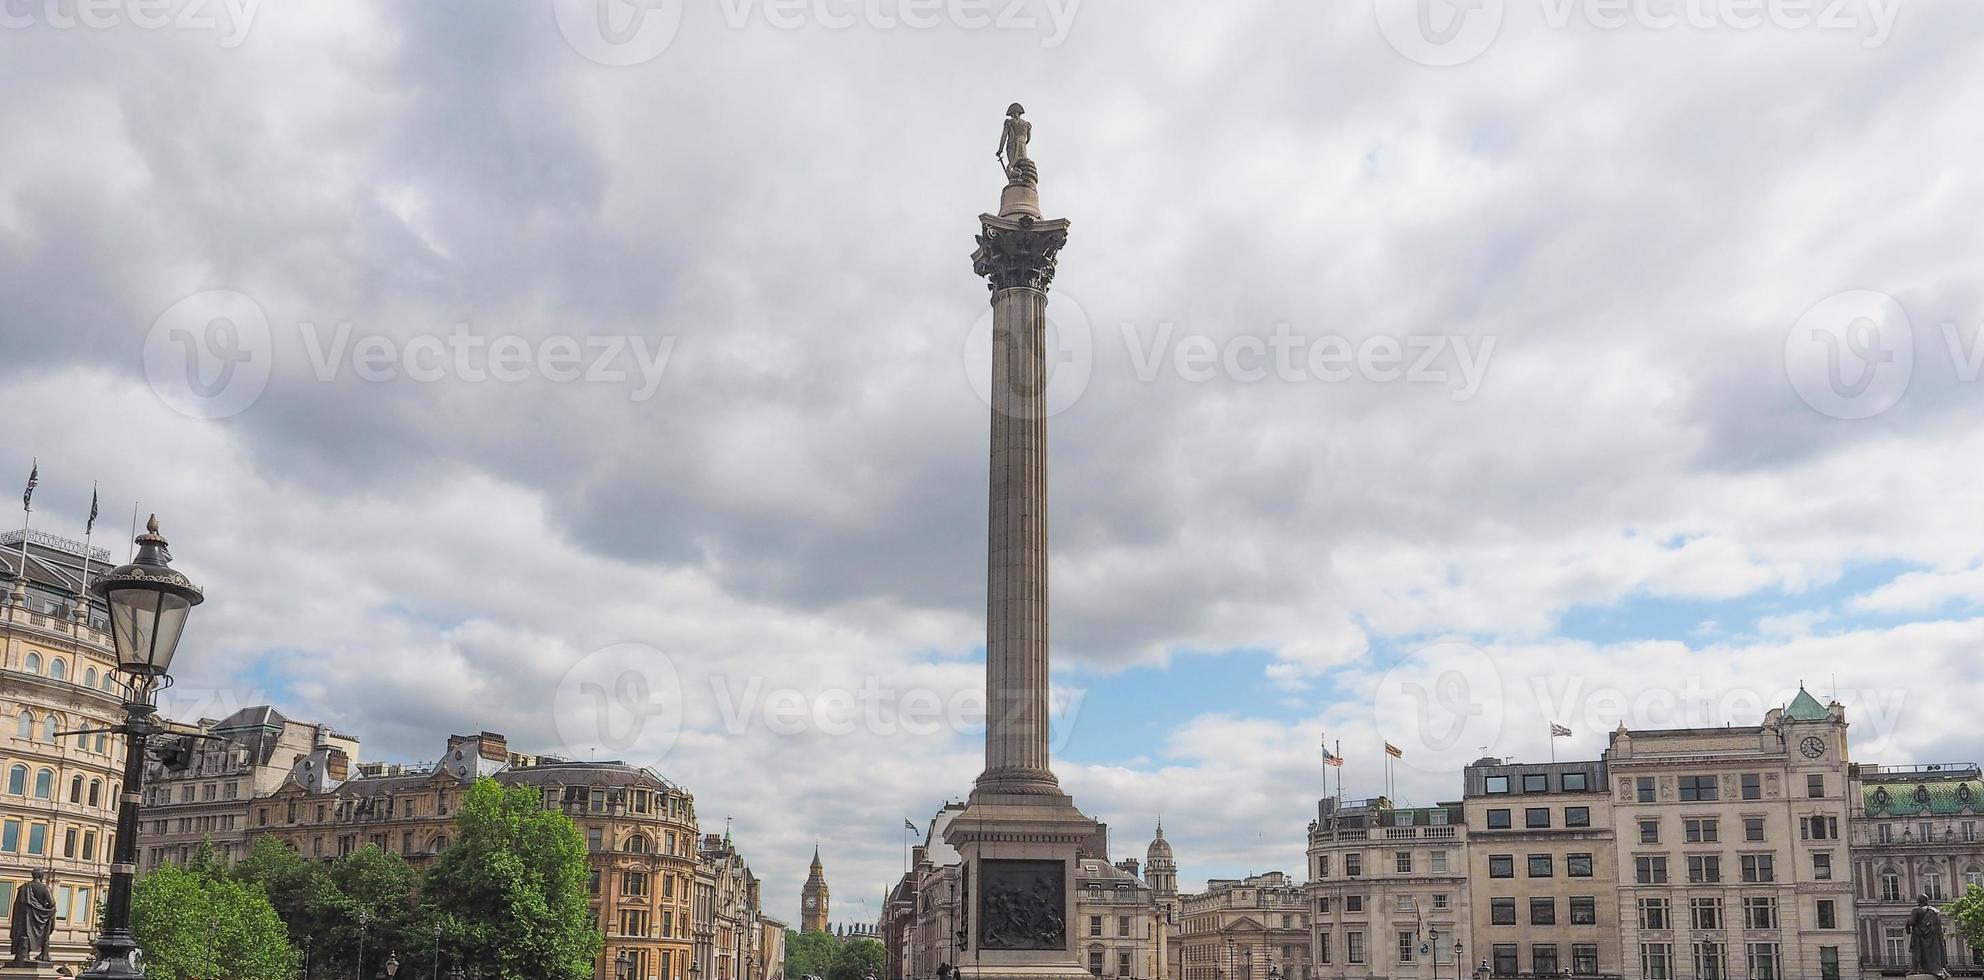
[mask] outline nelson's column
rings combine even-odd
[[[989,281],[993,312],[987,628],[987,720],[985,764],[963,811],[949,823],[945,839],[961,853],[965,874],[957,969],[969,978],[1085,978],[1072,923],[1078,852],[1098,835],[1098,825],[1078,811],[1049,769],[1046,389],[1048,374],[1044,350],[1047,294],[1069,226],[1067,220],[1043,220],[1038,199],[1038,171],[1028,152],[1031,128],[1017,103],[1009,109],[997,152],[1007,178],[998,214],[982,214],[973,269]]]

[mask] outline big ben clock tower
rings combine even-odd
[[[802,888],[802,912],[800,920],[802,932],[824,932],[828,930],[829,914],[829,890],[824,878],[823,868],[816,845],[807,880]]]

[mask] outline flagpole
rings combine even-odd
[[[78,606],[83,612],[82,620],[87,624],[88,592],[90,583],[91,543],[93,539],[93,527],[97,514],[97,504],[98,500],[96,486],[93,481],[93,489],[91,509],[86,525],[83,571]]]
[[[1549,736],[1550,756],[1552,764],[1556,762],[1555,751],[1555,743],[1557,736],[1555,728],[1555,724],[1553,721]]]
[[[28,540],[31,522],[31,497],[38,481],[38,458],[31,464],[31,474],[23,496],[23,531],[20,546],[20,562],[15,585],[22,605],[26,604],[28,565]]]

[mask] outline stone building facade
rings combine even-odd
[[[124,759],[124,739],[111,734],[65,735],[60,733],[105,728],[122,721],[124,696],[103,607],[96,599],[85,600],[85,546],[36,531],[27,535],[26,575],[21,574],[21,530],[0,536],[0,577],[6,578],[6,593],[0,597],[0,923],[7,923],[17,888],[41,868],[56,899],[57,913],[49,950],[56,965],[78,973],[91,954],[98,904],[105,897]],[[109,552],[89,550],[90,578],[110,567]]]
[[[1132,859],[1115,866],[1102,858],[1080,858],[1076,871],[1075,929],[1083,963],[1093,976],[1121,978],[1128,980],[1157,980],[1161,966],[1158,956],[1158,909],[1150,886],[1139,875],[1139,863]]]
[[[1469,895],[1469,967],[1483,963],[1494,975],[1570,975],[1614,978],[1627,975],[1620,944],[1617,858],[1611,795],[1604,762],[1511,764],[1489,757],[1467,767],[1463,773]]]
[[[1802,689],[1788,707],[1769,711],[1759,726],[1613,732],[1604,762],[1613,791],[1621,940],[1629,976],[1660,980],[1672,977],[1837,980],[1854,955],[1856,916],[1845,833],[1851,822],[1845,711],[1839,704],[1823,705]]]
[[[1971,886],[1984,886],[1984,776],[1975,765],[1854,766],[1853,807],[1849,836],[1855,897],[1859,977],[1904,976],[1910,963],[1905,923],[1919,896],[1926,895],[1939,906],[1961,895]],[[1984,976],[1984,958],[1951,935],[1945,959],[1952,975]]]
[[[1342,807],[1335,798],[1322,798],[1308,834],[1309,885],[1305,891],[1313,925],[1305,943],[1313,973],[1282,957],[1287,976],[1327,978],[1430,978],[1455,969],[1457,941],[1464,955],[1469,925],[1468,860],[1469,829],[1461,803],[1422,808],[1395,808],[1387,798],[1381,797]]]
[[[1160,819],[1156,826],[1154,838],[1147,849],[1144,876],[1150,887],[1155,910],[1156,938],[1154,951],[1157,967],[1154,975],[1165,980],[1179,980],[1178,957],[1174,954],[1181,903],[1177,879],[1177,865],[1172,847],[1165,837]]]
[[[700,882],[693,922],[692,976],[697,980],[761,980],[770,968],[760,944],[762,901],[760,883],[739,854],[727,833],[703,836],[698,853],[697,873]]]
[[[1240,879],[1212,879],[1204,892],[1185,896],[1180,902],[1178,948],[1183,980],[1268,980],[1271,970],[1279,969],[1284,978],[1308,978],[1313,976],[1308,951],[1312,941],[1311,901],[1303,886],[1282,872],[1271,872]]]
[[[322,757],[327,773],[339,782],[347,778],[360,750],[358,740],[317,724],[290,720],[270,705],[244,708],[221,720],[205,719],[193,726],[171,724],[176,733],[214,736],[184,741],[189,754],[183,768],[170,768],[156,761],[147,761],[145,787],[145,832],[141,843],[140,868],[150,869],[170,857],[171,863],[184,863],[203,841],[211,840],[223,859],[239,860],[252,836],[250,801],[269,797],[306,761]]]

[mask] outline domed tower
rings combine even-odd
[[[827,932],[829,919],[829,890],[824,878],[823,867],[817,845],[810,867],[808,877],[802,888],[801,932]]]
[[[1157,826],[1156,834],[1147,851],[1146,878],[1153,892],[1153,897],[1161,903],[1177,898],[1176,865],[1171,845],[1164,837],[1160,820]]]

